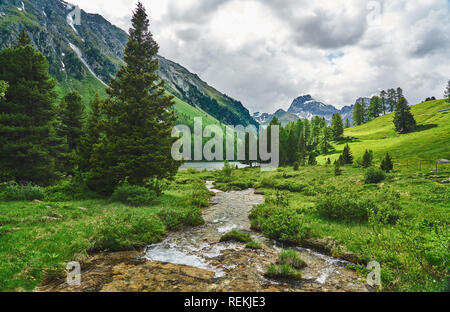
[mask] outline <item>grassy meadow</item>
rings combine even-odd
[[[69,198],[84,198],[89,196],[85,194],[74,194],[63,187],[58,190],[53,187],[46,189],[39,189],[29,198],[38,197],[42,200],[12,201],[0,200],[0,291],[31,291],[44,280],[65,276],[65,264],[69,261],[87,262],[90,254],[102,251],[111,251],[130,250],[161,241],[166,232],[184,226],[195,226],[203,223],[201,208],[208,205],[207,200],[211,195],[199,177],[180,173],[175,180],[167,183],[164,194],[146,205],[135,207],[105,198],[75,199]]]

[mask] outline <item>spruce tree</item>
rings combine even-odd
[[[24,29],[19,33],[19,35],[17,41],[17,47],[24,46],[31,44],[31,39]]]
[[[372,166],[373,158],[373,151],[369,150],[366,150],[362,160],[362,165],[364,168],[368,168]]]
[[[393,170],[393,166],[392,159],[389,154],[388,152],[385,157],[382,161],[381,164],[380,169],[384,171],[389,172]]]
[[[368,113],[369,119],[373,119],[379,117],[382,112],[382,107],[380,98],[377,96],[373,96],[375,97],[372,97],[368,110]]]
[[[68,152],[71,153],[79,147],[81,138],[84,120],[85,119],[84,106],[81,95],[76,91],[72,91],[67,93],[61,101],[59,115],[61,124],[60,127],[60,135],[65,138],[66,138],[68,147]]]
[[[384,90],[383,89],[380,93],[380,98],[381,110],[384,116],[385,115],[386,115],[388,109],[387,105],[388,106],[387,92]]]
[[[362,103],[355,103],[353,111],[353,120],[354,124],[358,126],[364,123],[363,112],[363,108],[361,104]]]
[[[101,101],[100,97],[97,92],[90,105],[91,111],[88,117],[83,130],[83,134],[80,139],[80,143],[77,154],[77,162],[78,170],[82,172],[86,172],[92,169],[91,164],[91,159],[94,148],[94,145],[98,143],[100,138],[100,114],[99,109]]]
[[[393,112],[395,109],[397,103],[396,98],[396,91],[393,89],[389,89],[387,93],[387,100],[388,104],[389,112]]]
[[[174,176],[178,170],[180,163],[174,160],[171,155],[171,148],[176,139],[171,137],[172,128],[175,124],[176,118],[173,108],[173,96],[167,96],[163,87],[164,83],[157,73],[159,66],[156,58],[159,48],[149,29],[149,20],[145,9],[142,3],[138,2],[136,9],[133,13],[132,26],[129,32],[129,40],[125,48],[124,59],[125,64],[111,81],[110,86],[107,90],[108,98],[101,104],[100,111],[103,119],[101,124],[102,134],[99,144],[95,145],[93,155],[96,166],[91,170],[87,185],[95,191],[105,194],[110,194],[119,183],[127,179],[130,184],[143,185],[148,178],[169,178]]]
[[[337,113],[332,116],[332,124],[333,134],[334,140],[337,140],[341,138],[344,132],[343,121],[341,115],[338,113]]]
[[[314,152],[312,152],[309,154],[308,165],[313,166],[317,165],[316,156]]]
[[[37,51],[30,45],[22,46],[18,45],[0,50],[0,79],[5,81],[10,85],[5,93],[6,100],[0,101],[0,167],[1,179],[15,180],[21,183],[29,182],[38,184],[47,185],[58,176],[55,167],[55,159],[60,142],[57,137],[54,129],[55,115],[54,105],[56,98],[56,94],[54,90],[56,83],[49,75],[49,68],[47,60],[43,54]]]
[[[444,96],[447,100],[447,102],[450,102],[450,79],[447,84],[447,86],[444,93]]]
[[[333,134],[333,130],[329,127],[324,127],[322,130],[322,134],[321,139],[319,143],[319,147],[320,151],[322,154],[326,154],[332,149],[332,145],[330,144],[331,138]]]
[[[351,152],[350,148],[348,144],[345,145],[342,156],[344,165],[349,164],[353,164],[353,156]]]
[[[394,120],[395,130],[399,133],[406,133],[412,130],[416,127],[416,122],[413,115],[412,114],[409,106],[406,99],[402,97],[397,104],[395,112]]]

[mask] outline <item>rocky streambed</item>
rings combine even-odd
[[[296,248],[308,266],[302,272],[303,280],[294,282],[269,280],[264,277],[265,268],[276,261],[277,255],[282,246],[251,230],[248,215],[253,206],[264,202],[264,197],[255,193],[253,189],[241,191],[222,192],[214,189],[213,182],[207,181],[208,188],[217,194],[211,200],[211,206],[204,210],[205,225],[199,227],[185,229],[169,233],[163,242],[147,247],[143,253],[131,252],[101,254],[94,256],[89,265],[83,268],[81,286],[69,286],[63,282],[54,282],[38,289],[37,291],[226,291],[238,292],[259,291],[287,292],[320,291],[367,291],[364,280],[359,277],[355,271],[346,268],[347,262],[304,248]],[[221,236],[233,229],[250,233],[254,240],[264,245],[262,250],[247,250],[242,243],[219,242]]]

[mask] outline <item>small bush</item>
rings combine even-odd
[[[297,213],[296,211],[289,208],[281,208],[273,207],[267,219],[259,219],[260,224],[263,234],[268,237],[283,242],[288,242],[297,243],[309,236],[310,228],[305,222],[303,216]]]
[[[142,206],[147,205],[154,201],[156,197],[155,191],[147,189],[147,188],[139,186],[125,184],[127,185],[118,186],[112,195],[111,198],[112,201],[120,202],[132,206]]]
[[[95,241],[93,249],[95,251],[119,251],[142,247],[151,244],[160,242],[166,231],[165,225],[158,217],[153,215],[142,216],[137,216],[130,213],[124,213],[119,215],[106,217],[98,227],[95,234]]]
[[[290,249],[286,250],[282,250],[282,252],[278,254],[278,259],[277,264],[280,265],[288,265],[295,269],[301,269],[305,267],[306,267],[306,263],[301,259],[299,254],[294,250]]]
[[[364,156],[363,154],[362,163],[362,167],[367,168],[371,167],[373,162],[373,151],[371,150],[366,150]]]
[[[190,201],[192,206],[199,208],[208,207],[209,205],[208,198],[210,197],[210,193],[209,191],[203,182],[204,181],[198,180],[193,183],[193,188]]]
[[[286,279],[297,280],[301,280],[302,278],[301,272],[298,271],[293,268],[287,264],[283,264],[285,265],[270,265],[267,269],[265,276],[269,278],[278,279]]]
[[[19,185],[16,183],[6,183],[0,186],[0,200],[7,201],[22,201],[43,200],[45,197],[45,189],[39,186],[29,185]]]
[[[263,249],[263,248],[262,244],[261,244],[257,242],[251,241],[252,242],[248,242],[245,246],[245,248],[250,249],[256,250]]]
[[[252,241],[251,237],[249,233],[246,233],[240,232],[236,230],[232,230],[232,231],[226,234],[221,237],[220,242],[234,241],[247,243],[251,241]]]
[[[379,169],[372,167],[365,172],[365,182],[366,184],[379,183],[386,179],[386,175],[385,172]]]
[[[368,221],[368,209],[375,210],[375,203],[371,199],[365,198],[360,198],[360,196],[356,194],[343,193],[341,194],[331,194],[320,196],[316,204],[316,209],[320,216],[327,219],[339,221]]]

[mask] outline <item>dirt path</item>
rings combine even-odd
[[[364,281],[353,271],[344,267],[349,263],[302,248],[297,249],[308,266],[302,272],[303,280],[298,282],[288,282],[267,280],[263,275],[266,266],[274,262],[281,247],[257,233],[251,231],[248,215],[253,206],[264,202],[264,196],[255,194],[253,189],[230,192],[221,192],[213,189],[213,182],[207,182],[208,188],[217,194],[211,201],[211,206],[204,211],[205,225],[169,233],[162,243],[150,246],[142,253],[133,252],[100,254],[93,257],[91,264],[83,268],[81,287],[69,287],[65,282],[56,282],[40,288],[36,291],[234,291],[242,292],[253,291],[281,291],[290,292],[313,291],[367,291]],[[257,251],[245,249],[242,243],[219,243],[220,236],[233,229],[250,232],[254,240],[263,244],[265,249]]]

